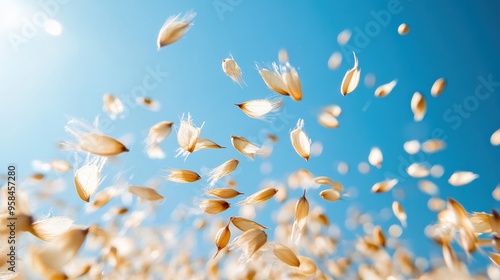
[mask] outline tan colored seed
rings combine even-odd
[[[159,102],[152,99],[151,98],[142,96],[143,97],[137,97],[135,101],[136,101],[137,104],[146,108],[152,111],[157,111],[161,108],[161,104]]]
[[[321,185],[327,185],[331,187],[338,192],[343,192],[343,187],[341,183],[334,181],[328,177],[324,176],[318,176],[320,177],[315,177],[314,180],[315,183]]]
[[[298,268],[301,273],[307,276],[309,276],[317,272],[317,267],[314,261],[310,258],[303,256],[298,256],[298,257],[300,264],[299,268]]]
[[[104,106],[103,104],[103,109],[110,117],[110,118],[114,120],[124,112],[124,107],[122,101],[118,98],[112,95],[112,94],[107,93],[103,95],[103,100]]]
[[[239,205],[250,205],[264,202],[272,198],[278,191],[278,189],[274,188],[270,187],[272,188],[266,188],[256,192],[245,199],[241,202],[240,201]]]
[[[220,251],[226,247],[229,242],[231,235],[231,233],[229,227],[229,222],[228,224],[219,230],[215,238],[215,244],[217,248],[217,251],[213,258],[214,258],[218,255]]]
[[[403,36],[408,34],[410,30],[410,28],[407,24],[403,23],[398,26],[398,31],[399,35]]]
[[[225,148],[210,140],[205,138],[198,138],[195,145],[194,151],[198,151],[204,149],[210,148],[211,149],[220,149]]]
[[[431,88],[431,94],[433,97],[437,97],[437,96],[441,95],[441,94],[444,89],[446,85],[446,80],[443,78],[438,78],[434,83]]]
[[[251,220],[241,217],[232,217],[231,216],[230,221],[235,227],[244,232],[253,229],[258,229],[263,230],[268,228],[264,226]]]
[[[303,130],[304,123],[303,119],[299,119],[297,123],[296,128],[290,132],[290,136],[291,142],[293,147],[297,153],[298,154],[307,161],[310,157],[311,147],[311,140],[306,134]]]
[[[354,59],[354,64],[353,68],[347,71],[342,81],[341,87],[340,90],[341,94],[344,96],[350,93],[355,90],[358,85],[360,77],[360,70],[358,70],[358,60],[355,53],[353,51]]]
[[[340,199],[340,193],[336,190],[332,189],[328,189],[320,192],[320,196],[324,199],[328,201],[332,202],[336,201]]]
[[[241,70],[240,68],[234,59],[231,54],[231,56],[230,57],[222,60],[222,68],[224,73],[229,77],[236,83],[241,86],[244,82],[242,76]]]
[[[288,89],[283,80],[281,74],[278,69],[278,67],[274,62],[272,65],[273,70],[266,69],[257,67],[260,75],[268,87],[268,88],[279,94],[284,95],[289,95]]]
[[[289,266],[298,267],[300,266],[300,261],[295,253],[288,247],[282,244],[276,243],[274,246],[273,252],[276,257]]]
[[[445,147],[445,142],[439,139],[431,139],[422,143],[422,150],[427,153],[434,153],[443,150]]]
[[[387,180],[380,182],[374,184],[371,190],[374,193],[383,193],[391,190],[398,182],[398,180],[396,179],[390,179],[392,180]]]
[[[214,186],[216,182],[225,176],[226,176],[230,174],[236,169],[239,164],[239,161],[235,159],[231,159],[223,163],[217,167],[208,172],[209,179],[208,179],[210,187]]]
[[[429,175],[430,171],[422,165],[418,163],[412,163],[407,169],[407,174],[415,178],[420,178],[425,177]]]
[[[453,173],[448,180],[448,183],[454,186],[462,186],[468,184],[473,181],[479,177],[479,175],[466,171],[459,171]]]
[[[263,231],[259,229],[251,229],[246,231],[234,241],[234,245],[242,250],[247,259],[250,259],[263,245],[267,243],[267,234]]]
[[[207,195],[215,196],[224,199],[231,199],[237,196],[243,194],[231,188],[215,188],[207,191]]]
[[[169,17],[164,24],[161,29],[158,35],[157,44],[158,50],[163,47],[173,43],[177,41],[182,38],[192,24],[192,21],[197,14],[193,12],[189,12],[184,15],[178,14],[179,15]]]
[[[422,180],[418,182],[418,187],[422,192],[432,196],[437,194],[438,192],[438,187],[432,182],[428,180]]]
[[[196,173],[196,172],[188,170],[168,170],[169,174],[166,177],[167,180],[172,182],[179,183],[190,183],[195,182],[201,179],[201,176]]]
[[[44,241],[52,241],[65,232],[70,228],[73,223],[72,219],[65,217],[54,217],[34,222],[31,226],[30,232],[35,236],[40,239]]]
[[[378,87],[375,91],[374,95],[377,97],[384,97],[390,94],[393,89],[396,85],[397,84],[397,80],[394,80],[386,84],[384,84]]]
[[[131,193],[139,197],[148,201],[152,201],[163,200],[164,198],[163,196],[158,193],[155,189],[147,187],[137,186],[130,186],[128,190]]]
[[[226,210],[230,208],[230,204],[224,200],[206,199],[207,200],[203,200],[200,204],[200,206],[205,213],[210,214],[217,214]]]
[[[490,139],[490,143],[494,146],[499,146],[500,144],[500,129],[498,129],[491,135]]]
[[[146,139],[146,143],[149,145],[156,144],[161,142],[165,140],[171,133],[173,122],[167,121],[162,121],[152,126],[149,130],[148,135]]]
[[[407,216],[402,206],[399,202],[395,201],[394,201],[392,205],[392,209],[394,214],[404,227],[406,227],[406,222]]]
[[[305,189],[303,195],[297,202],[295,208],[295,215],[294,222],[292,228],[291,239],[297,242],[299,241],[303,228],[306,226],[308,214],[309,214],[309,203],[307,199],[306,198],[306,191]]]
[[[415,140],[413,140],[405,142],[403,147],[405,151],[409,154],[415,154],[419,152],[420,150],[420,145],[419,141]]]
[[[375,242],[378,246],[385,247],[386,245],[386,239],[384,234],[380,226],[376,226],[373,231],[373,238]]]
[[[89,229],[71,229],[66,232],[55,239],[49,244],[43,248],[38,252],[48,267],[55,269],[59,269],[72,260],[80,249],[86,238]]]
[[[426,112],[426,102],[424,96],[419,93],[420,92],[415,92],[412,98],[411,103],[411,109],[414,115],[414,120],[417,122],[421,121],[424,117]]]
[[[352,34],[350,30],[349,29],[345,29],[339,33],[337,37],[337,41],[339,45],[343,45],[347,44],[350,39]]]
[[[115,139],[105,135],[99,134],[90,133],[81,136],[78,140],[80,149],[98,156],[104,156],[106,157],[111,156],[115,156],[121,153],[129,151],[123,144]]]
[[[67,161],[63,160],[54,160],[49,163],[51,168],[55,171],[60,173],[64,173],[68,172],[72,168],[70,164]]]

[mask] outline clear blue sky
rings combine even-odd
[[[146,94],[161,103],[160,112],[152,112],[140,107],[131,108],[126,118],[116,120],[107,133],[116,138],[131,134],[134,140],[129,153],[120,155],[117,165],[105,167],[107,177],[100,189],[109,186],[118,171],[123,172],[131,184],[144,184],[151,178],[160,177],[166,168],[183,168],[198,171],[214,167],[231,158],[238,158],[241,163],[234,178],[240,182],[239,191],[253,193],[264,180],[285,181],[290,173],[300,168],[338,180],[347,188],[357,188],[359,195],[333,204],[322,201],[315,189],[308,194],[312,200],[326,208],[332,223],[344,229],[347,207],[355,206],[365,212],[376,213],[390,206],[394,198],[390,193],[378,195],[369,192],[373,184],[395,174],[401,178],[395,189],[406,192],[402,203],[408,212],[408,226],[401,237],[417,256],[429,257],[442,254],[423,234],[425,226],[436,221],[436,214],[426,208],[428,196],[418,190],[417,181],[397,170],[415,161],[441,164],[445,170],[443,178],[429,178],[438,185],[440,198],[454,197],[469,211],[488,212],[499,205],[490,194],[499,183],[500,149],[489,144],[489,137],[499,126],[500,85],[494,85],[484,101],[474,97],[481,78],[500,82],[500,35],[498,31],[500,3],[493,1],[466,2],[401,0],[383,27],[373,15],[388,10],[388,1],[248,1],[219,1],[235,3],[226,11],[218,11],[213,4],[218,1],[66,1],[50,16],[64,26],[61,36],[51,36],[35,25],[34,34],[22,35],[26,22],[33,22],[33,15],[44,11],[38,2],[0,0],[0,94],[0,123],[3,131],[0,143],[0,167],[15,162],[22,177],[32,174],[31,160],[71,159],[56,148],[57,142],[71,138],[63,129],[70,116],[92,121],[97,115],[106,116],[102,110],[102,95],[107,92],[123,97],[129,96],[150,71],[162,71],[159,83]],[[280,48],[285,48],[301,79],[304,94],[301,103],[285,98],[283,110],[270,123],[249,118],[232,104],[272,96],[255,69],[255,63],[275,62]],[[162,146],[169,156],[163,160],[149,160],[143,150],[143,141],[150,126],[162,120],[179,122],[180,116],[190,111],[197,125],[205,122],[201,135],[227,147],[223,150],[206,150],[194,153],[186,161],[174,157],[177,146],[174,132]],[[357,53],[362,80],[367,73],[374,73],[377,86],[398,78],[398,84],[390,95],[382,99],[373,97],[374,88],[367,88],[362,82],[354,92],[344,98],[339,91],[343,75],[353,64],[352,56],[346,56],[338,70],[332,71],[327,68],[328,57],[336,50],[349,55],[353,49]],[[193,197],[200,197],[205,181],[187,185],[163,182],[159,192],[166,197],[159,215],[149,222],[160,225],[166,221],[178,202],[193,207]],[[157,52],[156,45],[157,33],[168,16],[191,10],[197,13],[193,26],[181,40]],[[262,144],[262,131],[273,131],[280,139],[270,158],[250,161],[232,148],[229,135],[240,135]],[[306,162],[293,151],[288,137],[299,117],[305,119],[305,130],[312,140],[323,144],[323,154]],[[403,151],[403,142],[414,139],[422,141],[438,136],[447,142],[446,150],[435,154],[410,156]],[[343,108],[339,129],[329,130],[318,125],[316,118],[322,106],[337,104]],[[68,185],[62,196],[80,211],[74,218],[80,224],[98,223],[99,216],[86,216],[72,184],[72,174],[65,174]],[[221,60],[231,53],[239,64],[248,87],[238,87],[221,71]],[[381,170],[372,167],[368,175],[357,172],[357,163],[366,161],[372,146],[379,146],[385,156]],[[416,90],[427,98],[428,111],[423,121],[414,123],[409,101]],[[446,181],[457,170],[473,171],[481,176],[464,187],[452,187]],[[449,84],[439,98],[430,97],[430,88],[435,79],[445,77]],[[273,200],[257,216],[257,220],[271,227],[270,213],[279,206]],[[344,50],[337,43],[337,34],[347,28],[353,30],[353,37]],[[476,253],[470,266],[478,270],[485,269],[488,259]],[[405,21],[412,29],[406,37],[397,35],[397,26]],[[368,42],[362,45],[356,39],[362,29],[377,28],[367,35]],[[338,174],[336,167],[340,161],[348,162],[351,170],[345,175]],[[263,162],[272,163],[271,174],[261,174],[260,167]],[[14,33],[27,39],[15,47],[11,41]],[[381,223],[385,230],[398,221],[393,217]],[[355,233],[343,230],[344,238],[354,240]],[[220,216],[226,218],[238,212],[235,207]],[[465,106],[463,116],[455,111],[455,104]],[[202,238],[202,248],[212,249],[212,244]],[[299,190],[289,193],[292,200],[300,197]],[[45,216],[46,206],[40,206],[38,216]]]

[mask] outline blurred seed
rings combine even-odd
[[[84,165],[75,171],[74,176],[74,181],[77,193],[82,201],[89,202],[90,197],[94,194],[98,187],[101,182],[101,171],[103,167],[105,162],[105,158],[96,158],[91,159],[87,159]]]
[[[360,70],[358,70],[358,60],[354,52],[353,51],[354,59],[354,64],[353,68],[347,71],[342,81],[341,87],[340,90],[341,94],[344,96],[350,93],[355,90],[355,89],[358,85],[360,77]]]
[[[328,189],[320,192],[320,196],[324,199],[328,201],[332,202],[336,201],[340,199],[340,193],[336,190],[332,189]]]
[[[64,173],[68,172],[72,168],[70,164],[67,161],[63,160],[54,160],[49,163],[51,168],[55,171],[60,173]]]
[[[208,175],[209,177],[208,182],[209,180],[209,187],[213,187],[217,181],[221,179],[221,178],[230,174],[236,169],[239,163],[239,161],[235,159],[232,159],[225,162],[219,166],[209,171]]]
[[[342,61],[342,56],[340,52],[334,52],[330,57],[328,61],[328,68],[331,70],[336,70],[340,65]]]
[[[292,228],[291,239],[295,241],[297,243],[299,240],[303,229],[306,225],[307,219],[309,212],[309,203],[307,199],[306,198],[306,191],[305,189],[303,195],[297,202],[295,208],[295,215],[294,222]]]
[[[402,206],[399,202],[395,201],[394,201],[392,205],[392,209],[394,214],[404,227],[406,227],[406,222],[407,216]]]
[[[328,106],[327,106],[322,109],[323,112],[326,113],[327,113],[335,117],[339,117],[341,115],[342,111],[341,107],[337,105],[333,104]]]
[[[427,205],[430,210],[436,212],[442,211],[446,206],[446,202],[440,198],[436,197],[431,197],[428,201]]]
[[[453,173],[448,180],[448,183],[454,186],[462,186],[468,184],[473,181],[477,178],[479,177],[479,175],[466,171],[459,171]]]
[[[231,136],[231,141],[234,148],[241,153],[246,156],[253,160],[254,159],[254,155],[257,154],[261,153],[261,148],[260,148],[243,137],[239,136]]]
[[[500,129],[498,129],[491,135],[490,140],[491,144],[494,146],[499,146],[500,144]]]
[[[396,179],[390,179],[392,180],[387,180],[374,184],[371,190],[374,193],[383,193],[391,190],[398,182],[398,180]]]
[[[113,94],[106,93],[103,97],[103,101],[104,105],[103,106],[103,110],[109,115],[112,120],[116,119],[116,117],[120,116],[124,111],[124,107],[122,101],[118,98],[112,95]]]
[[[230,221],[235,227],[244,232],[253,229],[258,229],[263,230],[268,228],[264,226],[251,220],[241,217],[230,217]]]
[[[300,262],[298,258],[294,252],[291,249],[286,246],[282,244],[276,243],[274,246],[273,252],[276,257],[289,266],[298,267],[300,266]]]
[[[385,247],[386,245],[386,239],[384,234],[380,226],[376,226],[373,231],[373,238],[375,242],[378,246]]]
[[[278,58],[279,62],[283,64],[287,63],[289,59],[288,58],[288,52],[284,49],[280,49],[278,53]]]
[[[279,139],[275,134],[268,133],[267,135],[266,133],[266,138],[271,141],[271,142],[276,143],[280,140]]]
[[[61,268],[73,259],[80,249],[84,242],[88,233],[88,229],[71,229],[66,232],[55,239],[49,244],[40,250],[38,253],[41,259],[43,259],[46,265],[54,269],[59,269]]]
[[[384,97],[390,94],[393,89],[396,85],[397,84],[397,80],[394,80],[386,84],[384,84],[380,86],[375,90],[375,94],[373,94],[377,97]]]
[[[348,172],[349,168],[348,164],[344,162],[339,162],[337,168],[337,172],[340,174],[346,174]]]
[[[229,56],[231,57],[222,60],[222,68],[225,74],[229,77],[236,83],[241,86],[244,82],[242,78],[242,75],[241,70],[236,62],[232,56]]]
[[[370,152],[368,159],[369,163],[374,166],[380,169],[383,161],[383,155],[381,151],[378,147],[373,147]]]
[[[114,190],[110,188],[107,188],[96,194],[95,198],[92,204],[92,207],[98,209],[96,208],[100,208],[107,204],[114,196]]]
[[[348,29],[345,29],[339,33],[337,37],[337,41],[339,45],[343,45],[347,44],[351,37],[352,32]]]
[[[500,254],[491,252],[490,251],[489,256],[490,260],[498,267],[500,267]]]
[[[284,82],[280,72],[279,73],[278,67],[274,62],[272,65],[273,70],[266,69],[257,67],[260,75],[264,81],[268,88],[279,94],[284,95],[289,95],[289,93],[287,87]]]
[[[207,195],[210,195],[218,197],[224,199],[231,199],[237,196],[243,194],[231,188],[215,188],[207,191]]]
[[[339,125],[337,118],[332,115],[331,114],[324,111],[318,115],[318,122],[323,126],[327,128],[337,128]]]
[[[429,170],[427,169],[422,165],[418,163],[412,163],[407,169],[407,173],[412,177],[416,178],[420,178],[425,177],[429,175]]]
[[[428,180],[421,180],[418,182],[418,186],[419,188],[422,192],[432,196],[437,194],[438,192],[438,187],[432,182]]]
[[[70,228],[73,223],[72,219],[65,217],[54,217],[34,222],[31,226],[30,232],[35,236],[40,239],[44,241],[51,241],[55,239],[62,234],[66,232]]]
[[[152,126],[149,130],[148,137],[147,135],[146,142],[148,145],[155,144],[159,143],[165,140],[171,133],[173,122],[166,121],[162,121]]]
[[[446,266],[449,267],[447,268],[453,271],[454,270],[458,268],[459,262],[452,248],[448,244],[445,244],[442,246],[443,256]]]
[[[226,210],[230,208],[230,204],[224,200],[206,199],[206,200],[201,201],[200,206],[206,214],[217,214]]]
[[[309,160],[310,154],[311,140],[306,134],[303,130],[304,123],[304,119],[299,119],[297,123],[296,128],[290,132],[290,136],[291,142],[293,147],[297,153],[298,154],[307,161]]]
[[[427,153],[434,153],[443,150],[445,146],[445,142],[439,139],[431,139],[422,143],[422,150]]]
[[[157,111],[159,110],[161,106],[160,103],[148,97],[141,96],[136,98],[136,103],[152,111]]]
[[[410,29],[408,25],[404,23],[403,23],[398,26],[398,31],[399,35],[402,35],[403,36],[409,33]]]
[[[424,117],[426,112],[426,103],[425,99],[419,92],[415,92],[412,98],[411,103],[411,109],[414,115],[414,120],[417,122],[421,121]]]
[[[166,177],[167,180],[172,182],[179,183],[190,183],[195,182],[201,179],[201,176],[196,173],[196,172],[188,170],[177,170],[171,169],[173,170],[168,170],[169,174]]]
[[[128,152],[129,150],[120,142],[115,139],[105,135],[91,133],[83,135],[78,139],[79,143],[79,147],[84,151],[91,153],[98,156],[115,156],[123,152]]]
[[[166,155],[162,148],[156,144],[151,144],[146,147],[146,152],[149,158],[152,159],[161,159],[165,158]]]
[[[397,238],[402,234],[402,229],[399,225],[395,224],[389,227],[389,233],[392,237]]]
[[[404,143],[404,150],[409,154],[415,154],[419,152],[420,148],[420,143],[416,140],[412,140]]]
[[[343,190],[343,186],[338,182],[334,181],[331,179],[325,176],[321,176],[319,177],[315,177],[314,180],[316,184],[323,185],[327,185],[331,187],[338,192],[342,192]]]
[[[314,261],[310,258],[303,256],[298,256],[298,257],[300,264],[299,268],[298,268],[300,272],[307,276],[309,276],[317,272],[317,267]]]
[[[364,83],[367,88],[370,88],[374,86],[376,82],[376,77],[373,73],[370,73],[366,74],[364,79]]]
[[[492,197],[497,201],[500,201],[500,185],[497,185],[497,186],[492,193]]]
[[[148,201],[152,201],[163,200],[164,198],[163,196],[158,193],[155,189],[147,187],[135,186],[130,186],[128,190],[131,193],[139,197]]]
[[[179,129],[177,133],[177,138],[179,146],[178,152],[177,156],[182,155],[186,157],[191,153],[194,152],[198,141],[199,135],[201,131],[201,127],[195,127],[192,120],[191,115],[188,113],[187,119],[182,118],[181,123]]]
[[[161,29],[158,35],[157,43],[158,51],[162,47],[166,46],[175,42],[182,38],[192,24],[192,21],[197,14],[193,12],[188,12],[181,17],[181,14],[169,17],[164,24]]]
[[[229,222],[228,224],[219,230],[215,238],[215,244],[217,248],[217,251],[213,258],[214,258],[218,255],[220,251],[226,247],[229,242],[231,235],[231,233],[229,227]]]
[[[240,104],[236,104],[246,115],[252,118],[262,118],[267,114],[279,110],[282,104],[281,100],[273,101],[265,99],[259,100],[253,100],[245,102]]]
[[[251,229],[246,231],[234,241],[234,245],[242,250],[246,258],[249,259],[267,242],[267,234],[263,231],[259,229]]]
[[[364,174],[365,174],[369,173],[370,169],[370,165],[368,163],[364,162],[360,162],[358,165],[358,169],[359,173]]]
[[[437,96],[441,95],[441,94],[444,89],[446,85],[446,80],[443,78],[438,78],[434,83],[431,88],[431,94],[433,97],[437,97]]]
[[[245,199],[241,202],[240,201],[239,205],[248,205],[260,203],[264,202],[272,198],[278,191],[278,189],[274,188],[266,188],[256,192]]]

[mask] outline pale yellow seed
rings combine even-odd
[[[397,80],[394,80],[386,84],[384,84],[378,87],[375,91],[374,95],[377,97],[384,97],[390,94],[393,89],[396,85],[397,84]]]
[[[266,69],[260,68],[258,69],[260,75],[264,81],[268,88],[279,94],[284,95],[289,95],[289,93],[287,87],[284,82],[280,73],[279,74],[278,66],[274,63],[272,64],[273,70]]]
[[[348,29],[345,29],[339,33],[337,37],[337,41],[339,45],[343,45],[347,44],[351,37],[352,32]]]
[[[328,61],[328,66],[330,70],[336,70],[340,65],[342,61],[342,56],[340,52],[334,52],[330,57]]]
[[[498,129],[491,135],[490,139],[490,143],[494,146],[499,146],[500,144],[500,129]]]
[[[164,200],[164,197],[158,193],[155,189],[147,187],[137,186],[130,186],[128,190],[131,193],[141,198],[150,201]]]
[[[441,95],[441,94],[444,89],[446,85],[446,80],[443,78],[438,78],[434,83],[431,88],[431,94],[433,97],[437,97],[437,96]]]
[[[240,68],[232,56],[230,57],[222,60],[222,68],[224,73],[233,80],[233,81],[241,86],[244,82],[242,76],[241,70]]]
[[[446,208],[446,202],[440,198],[437,197],[433,197],[429,199],[427,204],[428,208],[432,211],[437,212],[441,211]]]
[[[419,152],[420,150],[420,145],[419,141],[415,140],[413,140],[405,142],[403,147],[405,151],[409,154],[415,154]]]
[[[304,123],[303,119],[299,119],[297,123],[296,128],[290,132],[290,137],[292,145],[296,152],[298,154],[307,161],[310,157],[311,147],[311,140],[306,134],[303,130]]]
[[[60,173],[64,173],[69,171],[72,167],[71,166],[67,161],[63,160],[54,160],[49,163],[51,168],[55,171]]]
[[[479,175],[472,173],[474,172],[463,171],[459,171],[453,173],[448,180],[448,183],[452,185],[453,186],[462,186],[468,184],[473,181],[479,177]]]
[[[437,194],[438,192],[438,187],[432,182],[428,180],[422,180],[418,182],[418,187],[422,192],[432,196]]]
[[[43,248],[38,252],[48,267],[55,269],[59,269],[72,260],[80,249],[86,238],[89,229],[71,229],[66,232],[55,239],[49,244]]]
[[[334,181],[328,177],[324,176],[318,176],[320,177],[315,177],[314,180],[315,183],[321,185],[327,185],[331,187],[335,190],[339,192],[342,192],[343,190],[343,185],[338,182]]]
[[[445,147],[445,142],[439,139],[431,139],[422,143],[422,150],[427,153],[434,153],[443,150]]]
[[[159,102],[147,97],[141,96],[143,97],[137,97],[135,101],[136,101],[137,104],[142,106],[152,111],[157,111],[161,108],[161,104]]]
[[[166,121],[162,121],[152,126],[149,130],[146,140],[147,145],[150,145],[159,143],[165,140],[171,133],[173,122]]]
[[[430,171],[422,165],[418,163],[412,163],[407,169],[407,174],[415,178],[420,178],[425,177],[429,175]]]
[[[273,252],[276,257],[289,266],[298,267],[300,266],[300,261],[295,253],[288,247],[282,244],[276,243],[274,246]]]
[[[225,176],[226,176],[230,174],[236,169],[239,164],[239,161],[235,159],[231,159],[223,163],[217,167],[208,172],[209,179],[208,179],[210,187],[214,186],[216,182]]]
[[[181,14],[168,18],[162,27],[158,35],[157,44],[158,49],[173,43],[181,39],[192,24],[192,20],[197,14],[193,12],[189,12],[181,17]]]
[[[381,151],[378,147],[373,147],[370,152],[368,159],[369,163],[374,166],[380,169],[383,161],[383,155]]]
[[[260,154],[261,152],[261,148],[252,143],[243,137],[239,136],[231,136],[231,142],[234,148],[241,153],[246,156],[253,160],[255,155],[256,154]]]
[[[114,120],[124,112],[124,107],[122,101],[118,98],[112,95],[112,94],[107,93],[103,95],[103,100],[104,106],[103,104],[103,109],[110,117],[110,118]]]
[[[88,160],[85,165],[75,171],[74,177],[74,181],[77,193],[82,200],[89,203],[90,196],[94,194],[98,187],[101,182],[101,171],[103,167],[105,162],[105,158],[93,158],[95,159]]]
[[[347,71],[342,81],[340,91],[343,96],[344,96],[350,93],[355,90],[358,85],[360,77],[360,70],[358,70],[358,60],[355,54],[356,53],[353,53],[354,57],[354,67]]]
[[[300,101],[302,98],[302,90],[301,86],[300,79],[297,72],[294,67],[293,67],[288,63],[284,66],[284,70],[282,74],[282,79],[291,98],[295,101]]]
[[[73,223],[72,219],[65,217],[54,217],[34,222],[31,226],[30,232],[35,236],[40,239],[44,241],[52,241],[65,232],[70,228]]]
[[[415,92],[411,100],[411,109],[414,115],[414,120],[417,122],[421,121],[424,117],[426,112],[426,102],[424,96],[419,93],[420,92]]]
[[[265,99],[261,99],[259,100],[253,100],[245,102],[240,104],[236,104],[246,115],[252,118],[262,118],[266,115],[272,112],[279,110],[282,104],[281,100],[272,101]]]
[[[497,201],[500,201],[500,185],[497,185],[497,186],[492,193],[492,197]]]
[[[263,230],[268,228],[264,226],[251,220],[241,217],[232,217],[231,216],[230,221],[235,227],[244,232],[253,229],[258,229]]]
[[[398,31],[399,35],[403,36],[408,34],[410,30],[410,28],[407,24],[403,23],[398,26]]]
[[[318,123],[319,123],[326,128],[338,128],[339,124],[339,123],[336,117],[335,117],[329,113],[322,111],[318,116]]]
[[[224,199],[231,199],[237,196],[243,194],[231,188],[215,188],[207,191],[207,195],[215,196]]]

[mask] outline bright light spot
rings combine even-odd
[[[49,34],[55,36],[60,36],[62,32],[62,26],[58,21],[51,19],[50,19],[46,21],[44,25],[44,30]]]
[[[348,163],[343,162],[339,162],[337,168],[338,173],[343,175],[347,173],[349,168],[347,164]]]
[[[313,142],[315,143],[312,143],[310,150],[312,156],[317,156],[321,155],[322,151],[323,151],[323,147],[322,143],[318,142]]]

